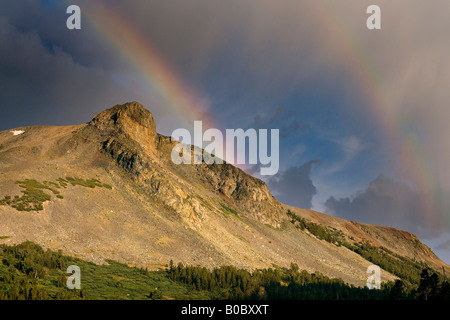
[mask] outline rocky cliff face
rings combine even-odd
[[[93,140],[101,145],[101,148],[115,159],[120,166],[132,173],[139,174],[147,166],[146,159],[148,157],[155,159],[156,151],[156,141],[157,135],[154,120],[150,111],[143,108],[140,104],[134,102],[123,105],[117,105],[95,116],[79,134],[79,136]]]
[[[270,193],[264,182],[249,175],[237,168],[229,164],[200,165],[175,165],[169,161],[172,149],[177,143],[156,133],[154,120],[151,113],[138,103],[134,102],[122,105],[118,105],[106,110],[94,117],[79,134],[87,139],[93,139],[101,146],[101,150],[113,158],[116,163],[140,182],[140,186],[149,192],[162,203],[193,223],[199,223],[206,211],[221,209],[196,200],[196,191],[192,189],[192,185],[202,184],[222,197],[224,202],[242,215],[249,216],[274,227],[279,227],[283,216],[280,204]],[[187,196],[192,200],[188,203],[183,201]],[[166,159],[164,166],[160,159]]]
[[[425,261],[436,268],[448,267],[413,235],[390,228],[354,223],[308,210],[288,207],[278,202],[270,193],[265,183],[228,164],[175,165],[171,160],[171,150],[178,143],[157,133],[152,114],[137,102],[112,107],[97,115],[88,124],[64,127],[23,127],[24,134],[15,136],[9,131],[0,132],[0,198],[6,203],[24,193],[17,180],[37,179],[48,195],[44,197],[41,211],[19,212],[14,207],[0,204],[0,242],[16,243],[29,239],[43,246],[64,251],[98,263],[108,259],[154,267],[173,261],[210,267],[229,264],[247,268],[269,267],[273,264],[288,267],[292,261],[309,272],[320,271],[328,276],[341,278],[354,285],[364,285],[367,278],[366,269],[372,263],[347,248],[322,240],[310,232],[296,229],[285,212],[289,209],[297,215],[347,239],[367,242],[374,246],[386,248],[397,254],[418,261]],[[383,280],[395,279],[393,275],[385,271]],[[111,188],[97,188],[104,183]],[[60,197],[49,191],[53,188]]]
[[[264,182],[249,175],[237,168],[229,164],[220,164],[208,165],[204,164],[197,167],[197,178],[208,185],[208,187],[215,191],[229,201],[233,202],[239,208],[242,213],[254,218],[261,222],[277,228],[280,227],[282,220],[284,216],[282,208],[278,201],[272,196],[267,186]]]
[[[129,143],[129,149],[134,148],[144,154],[150,156],[155,155],[156,149],[155,143],[157,136],[155,123],[151,112],[145,109],[139,103],[134,102],[123,105],[117,105],[97,115],[88,123],[89,127],[93,127],[99,131],[101,135],[107,139],[104,143],[105,150],[113,150],[114,148],[108,149],[115,143]]]

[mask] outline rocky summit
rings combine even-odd
[[[229,164],[174,164],[171,160],[171,151],[177,142],[157,133],[152,113],[136,102],[111,107],[97,115],[87,124],[68,126],[38,126],[15,128],[0,133],[0,243],[14,244],[29,240],[46,247],[98,263],[109,259],[153,269],[162,268],[171,261],[210,267],[229,265],[251,269],[276,266],[288,267],[292,262],[310,272],[319,271],[327,276],[340,278],[349,283],[360,286],[365,285],[368,266],[378,261],[382,268],[382,281],[390,280],[402,276],[393,266],[404,265],[410,268],[425,264],[438,271],[449,267],[412,234],[391,228],[348,221],[314,211],[286,206],[273,197],[264,182]]]

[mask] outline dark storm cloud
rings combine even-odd
[[[74,124],[86,122],[97,112],[105,108],[105,101],[110,105],[116,104],[119,100],[119,95],[114,94],[113,88],[120,93],[120,89],[115,86],[108,75],[101,69],[97,67],[88,68],[75,62],[72,56],[65,52],[61,48],[45,44],[37,32],[33,31],[24,32],[19,30],[5,19],[0,17],[0,43],[5,44],[0,47],[0,86],[2,90],[1,100],[2,108],[2,121],[0,125],[0,130],[18,126],[29,125],[56,124]]]
[[[433,214],[425,211],[420,192],[401,182],[395,181],[383,175],[380,175],[368,185],[367,189],[351,197],[337,199],[331,196],[325,204],[329,211],[336,216],[349,220],[373,224],[379,224],[399,228],[413,233],[421,237],[437,237],[440,227],[427,220],[427,215]]]
[[[39,36],[43,44],[49,47],[55,46],[60,48],[65,52],[71,55],[75,62],[88,67],[115,68],[115,70],[124,70],[124,64],[121,60],[121,57],[117,56],[108,43],[98,38],[98,33],[89,23],[88,19],[82,14],[82,31],[71,31],[66,28],[66,20],[69,16],[66,12],[68,5],[66,1],[54,0],[43,1],[29,0],[18,0],[16,1],[4,1],[0,3],[0,17],[7,19],[9,23],[23,33],[34,32]]]
[[[311,208],[312,197],[316,194],[317,191],[310,177],[311,173],[312,167],[321,162],[318,160],[312,160],[300,166],[294,166],[282,171],[268,181],[268,184],[270,188],[276,195],[279,200],[284,203],[290,205],[302,208]]]

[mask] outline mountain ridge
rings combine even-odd
[[[99,263],[109,259],[146,266],[165,265],[171,260],[211,267],[230,264],[251,269],[275,265],[288,266],[292,261],[305,270],[320,271],[329,276],[342,278],[346,282],[361,286],[365,284],[367,266],[373,263],[344,246],[338,246],[319,238],[308,230],[299,230],[286,214],[289,209],[300,218],[323,227],[325,231],[353,244],[364,242],[378,248],[386,248],[395,255],[405,256],[413,261],[424,261],[436,270],[449,267],[412,234],[396,229],[353,222],[309,210],[291,207],[280,203],[272,195],[264,182],[229,164],[174,165],[169,156],[175,143],[168,137],[158,134],[152,114],[137,102],[114,106],[98,114],[87,124],[59,127],[37,126],[16,128],[25,132],[15,136],[9,130],[0,132],[0,197],[18,195],[23,191],[17,181],[33,179],[55,183],[62,199],[45,189],[52,199],[43,203],[43,211],[21,212],[8,205],[0,205],[0,236],[11,236],[1,242],[18,243],[24,240],[31,240],[45,247],[56,249]],[[83,188],[80,184],[71,186],[69,177],[85,181],[96,179],[112,188]],[[391,280],[397,277],[384,269],[382,280]],[[61,184],[62,179],[68,183],[65,189]]]

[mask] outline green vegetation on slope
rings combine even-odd
[[[219,200],[219,203],[221,207],[222,212],[226,215],[233,215],[237,217],[239,217],[239,216],[236,210],[233,209],[227,206],[221,202]]]
[[[295,263],[289,269],[276,267],[251,272],[231,266],[225,266],[211,270],[198,266],[185,266],[181,263],[176,266],[171,262],[167,271],[148,271],[109,260],[107,265],[97,265],[77,258],[65,256],[59,251],[44,250],[38,245],[28,241],[14,246],[0,245],[0,300],[9,299],[94,299],[98,300],[119,299],[130,299],[134,300],[153,299],[281,299],[450,299],[450,284],[446,281],[441,281],[438,275],[426,269],[422,270],[419,284],[413,287],[408,287],[401,281],[383,283],[381,290],[372,290],[356,287],[346,284],[340,279],[330,279],[319,272],[311,273],[300,271]],[[81,270],[81,290],[70,290],[66,288],[67,276],[65,271],[69,265],[77,265]]]
[[[412,284],[419,284],[421,272],[424,268],[429,268],[427,264],[423,262],[418,262],[406,257],[398,255],[383,247],[376,247],[369,244],[360,242],[353,245],[348,245],[347,247],[367,260],[379,266],[383,269]]]
[[[97,187],[102,188],[112,189],[111,185],[106,184],[102,184],[99,180],[95,179],[90,179],[84,180],[80,178],[78,178],[66,177],[66,180],[60,178],[60,179],[57,180],[61,183],[65,183],[69,182],[72,186],[76,186],[78,185],[86,187],[93,188]]]
[[[16,181],[15,183],[25,190],[22,191],[23,195],[21,197],[17,196],[12,197],[8,195],[1,199],[0,200],[0,205],[8,205],[19,211],[39,211],[43,210],[43,203],[51,200],[51,195],[45,192],[44,190],[50,190],[59,200],[64,198],[57,189],[66,188],[69,182],[73,186],[77,186],[77,185],[85,187],[93,188],[97,187],[102,188],[113,189],[109,184],[102,184],[98,179],[89,179],[85,180],[78,178],[67,177],[66,179],[60,178],[56,180],[59,183],[48,181],[41,183],[33,179],[26,179],[22,181]]]
[[[350,239],[346,239],[342,232],[331,228],[327,228],[296,215],[292,211],[288,210],[286,214],[289,218],[291,223],[298,228],[302,230],[307,230],[317,238],[339,246],[344,246],[358,254],[368,261],[373,263],[404,280],[409,284],[417,284],[420,282],[421,272],[424,268],[430,268],[423,262],[418,262],[406,257],[397,254],[383,247],[375,247],[366,242],[357,242]]]
[[[340,246],[344,244],[345,240],[343,234],[336,231],[325,228],[320,225],[321,224],[314,223],[308,220],[298,216],[291,211],[289,209],[286,214],[289,218],[292,224],[299,229],[303,230],[307,230],[316,237],[321,240],[324,240],[335,245]]]
[[[97,265],[77,258],[65,256],[60,252],[56,252],[49,250],[44,250],[38,245],[31,242],[25,242],[16,246],[0,245],[0,300],[5,299],[125,299],[139,300],[146,299],[209,299],[209,294],[199,291],[193,291],[186,285],[178,283],[170,279],[165,271],[150,272],[146,270],[133,267],[109,260],[107,265]],[[81,270],[81,290],[69,290],[66,286],[67,277],[66,270],[69,265],[78,265]]]
[[[170,278],[176,281],[190,286],[191,290],[206,290],[216,299],[248,299],[257,300],[261,299],[276,300],[286,300],[290,299],[299,300],[382,300],[450,300],[450,283],[445,279],[440,278],[438,274],[427,269],[421,271],[418,285],[412,285],[400,280],[393,282],[382,283],[380,290],[357,287],[345,283],[340,279],[330,278],[318,272],[311,274],[304,270],[300,271],[298,265],[292,263],[289,269],[277,267],[257,270],[251,272],[231,266],[225,266],[211,270],[198,266],[184,266],[180,263],[176,267],[171,261],[168,273]]]
[[[284,299],[389,299],[389,290],[370,290],[366,288],[359,288],[345,284],[341,279],[331,279],[318,272],[311,274],[305,271],[299,271],[297,264],[292,264],[290,269],[278,267],[256,270],[252,273],[244,269],[238,269],[233,266],[225,266],[211,270],[198,266],[184,266],[180,263],[175,267],[171,262],[168,276],[175,281],[188,285],[193,290],[205,290],[211,294],[214,299],[250,299],[255,300],[266,299],[271,300]]]

